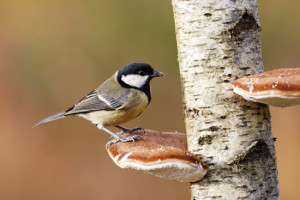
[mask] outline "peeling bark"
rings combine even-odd
[[[260,38],[261,30],[258,17],[257,0],[248,1],[234,0],[209,0],[205,1],[195,0],[172,0],[174,13],[180,71],[183,95],[183,103],[189,151],[197,155],[201,155],[209,167],[208,173],[202,181],[191,184],[192,199],[279,199],[276,157],[271,129],[269,108],[265,105],[246,101],[233,93],[232,82],[238,78],[263,71]]]

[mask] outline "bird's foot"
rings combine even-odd
[[[113,144],[120,142],[133,142],[137,139],[142,139],[142,137],[140,136],[132,136],[124,137],[118,136],[118,138],[114,140],[110,140],[106,145],[106,149]]]
[[[120,126],[116,126],[116,128],[118,128],[124,133],[130,133],[131,134],[137,131],[139,132],[140,131],[144,132],[142,133],[145,134],[145,130],[141,127],[137,127],[130,129],[128,129],[124,127]]]

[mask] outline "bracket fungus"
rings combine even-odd
[[[187,151],[186,137],[185,133],[162,132],[150,130],[146,130],[146,134],[136,134],[142,138],[131,142],[119,142],[108,146],[107,150],[109,155],[112,159],[119,167],[144,171],[148,173],[162,178],[184,182],[184,181],[193,182],[201,180],[206,173],[207,167],[201,160],[201,159],[193,155]]]
[[[279,69],[256,74],[254,75],[244,77],[237,80],[233,82],[233,88],[234,92],[240,95],[244,98],[249,101],[253,101],[279,107],[284,107],[289,106],[300,105],[300,68],[282,68],[284,69]]]

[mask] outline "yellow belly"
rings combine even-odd
[[[79,115],[81,116],[95,124],[100,124],[106,126],[115,126],[124,123],[133,119],[140,115],[143,110],[145,109],[148,104],[148,98],[143,92],[133,89],[132,94],[129,98],[130,100],[131,98],[130,103],[125,104],[120,108],[116,110],[108,111],[98,111],[87,113],[83,115]]]

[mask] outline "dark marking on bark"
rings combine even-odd
[[[249,35],[253,32],[256,32],[261,30],[260,26],[257,23],[255,19],[251,13],[249,14],[246,10],[242,16],[237,21],[228,31],[227,34],[229,33],[232,39],[236,41],[242,41]]]
[[[211,196],[212,199],[218,199],[222,198],[222,196]]]
[[[223,24],[231,24],[235,22],[233,21],[225,21],[227,22],[223,22]]]
[[[219,129],[219,128],[215,126],[211,126],[210,128],[209,126],[209,130],[212,132],[218,131]]]
[[[252,116],[260,116],[262,114],[259,112],[257,113],[251,113]]]
[[[236,157],[233,162],[229,163],[232,164],[236,164],[239,168],[248,164],[249,163],[257,162],[266,163],[267,160],[272,158],[267,145],[262,139],[258,139],[260,140],[255,141],[241,154]]]
[[[248,66],[244,66],[246,67],[241,66],[241,67],[238,68],[242,70],[247,70],[251,68]]]
[[[250,111],[248,110],[252,111],[250,110],[254,111],[258,111],[259,109],[259,107],[253,107],[258,105],[256,104],[258,103],[253,104],[255,103],[249,102],[248,105],[243,105],[240,107],[244,110],[242,111]]]
[[[186,116],[188,117],[192,117],[192,118],[200,116],[199,115],[199,110],[198,110],[194,108],[192,109],[185,109]]]
[[[222,119],[224,119],[228,116],[224,115],[219,117]]]
[[[216,135],[208,135],[200,137],[198,141],[199,145],[212,144],[212,141]]]
[[[204,16],[208,17],[213,15],[210,13],[206,13],[205,12]]]

